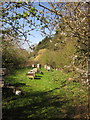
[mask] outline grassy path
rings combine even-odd
[[[73,82],[68,82],[67,79],[68,78],[73,75],[71,73],[67,74],[63,73],[59,71],[47,71],[44,69],[42,69],[44,75],[38,74],[37,75],[36,79],[32,80],[28,79],[26,75],[26,73],[31,69],[30,68],[26,68],[18,70],[17,70],[11,75],[6,77],[6,82],[8,82],[18,86],[23,91],[23,95],[19,96],[14,95],[7,93],[9,94],[5,94],[4,92],[3,101],[3,120],[5,119],[6,120],[57,120],[70,118],[68,120],[76,118],[77,119],[79,118],[84,119],[86,118],[87,106],[87,92],[79,83]]]

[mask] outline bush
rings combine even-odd
[[[27,51],[25,50],[23,50],[18,47],[12,42],[9,40],[3,40],[2,43],[2,67],[5,67],[9,69],[13,68],[13,69],[21,67],[20,66],[20,65],[26,63],[28,59],[29,55]]]

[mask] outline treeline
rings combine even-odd
[[[28,52],[26,50],[22,49],[16,44],[15,43],[14,41],[11,41],[11,39],[7,37],[5,37],[2,41],[2,67],[4,67],[8,69],[9,70],[15,69],[21,67],[25,64],[26,64],[26,63],[28,60],[30,56]]]

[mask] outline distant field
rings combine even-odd
[[[14,85],[16,85],[22,90],[23,94],[19,96],[13,94],[9,94],[8,91],[3,91],[3,120],[59,120],[63,118],[65,120],[69,118],[69,120],[72,119],[86,119],[87,115],[87,90],[82,86],[78,83],[74,82],[69,82],[67,79],[70,77],[72,77],[72,73],[69,73],[67,74],[60,71],[54,71],[56,70],[48,71],[42,68],[41,71],[45,74],[43,75],[42,75],[39,73],[36,74],[36,78],[33,80],[27,78],[26,73],[32,68],[22,68],[24,69],[19,69],[15,71],[14,72],[12,75],[7,76],[5,80],[7,83],[11,83]]]

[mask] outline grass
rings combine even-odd
[[[7,83],[12,83],[10,84],[17,85],[23,92],[23,94],[19,96],[12,94],[11,94],[7,91],[6,93],[3,89],[3,120],[54,120],[67,119],[69,118],[70,120],[75,119],[86,119],[87,117],[87,92],[85,88],[80,85],[81,84],[74,82],[70,82],[66,80],[73,75],[70,73],[66,74],[60,71],[54,71],[56,70],[50,71],[46,71],[46,70],[42,68],[44,75],[42,75],[38,73],[36,75],[37,77],[33,80],[27,78],[26,73],[32,68],[24,68],[22,69],[15,70],[13,74],[6,77],[5,79]]]

